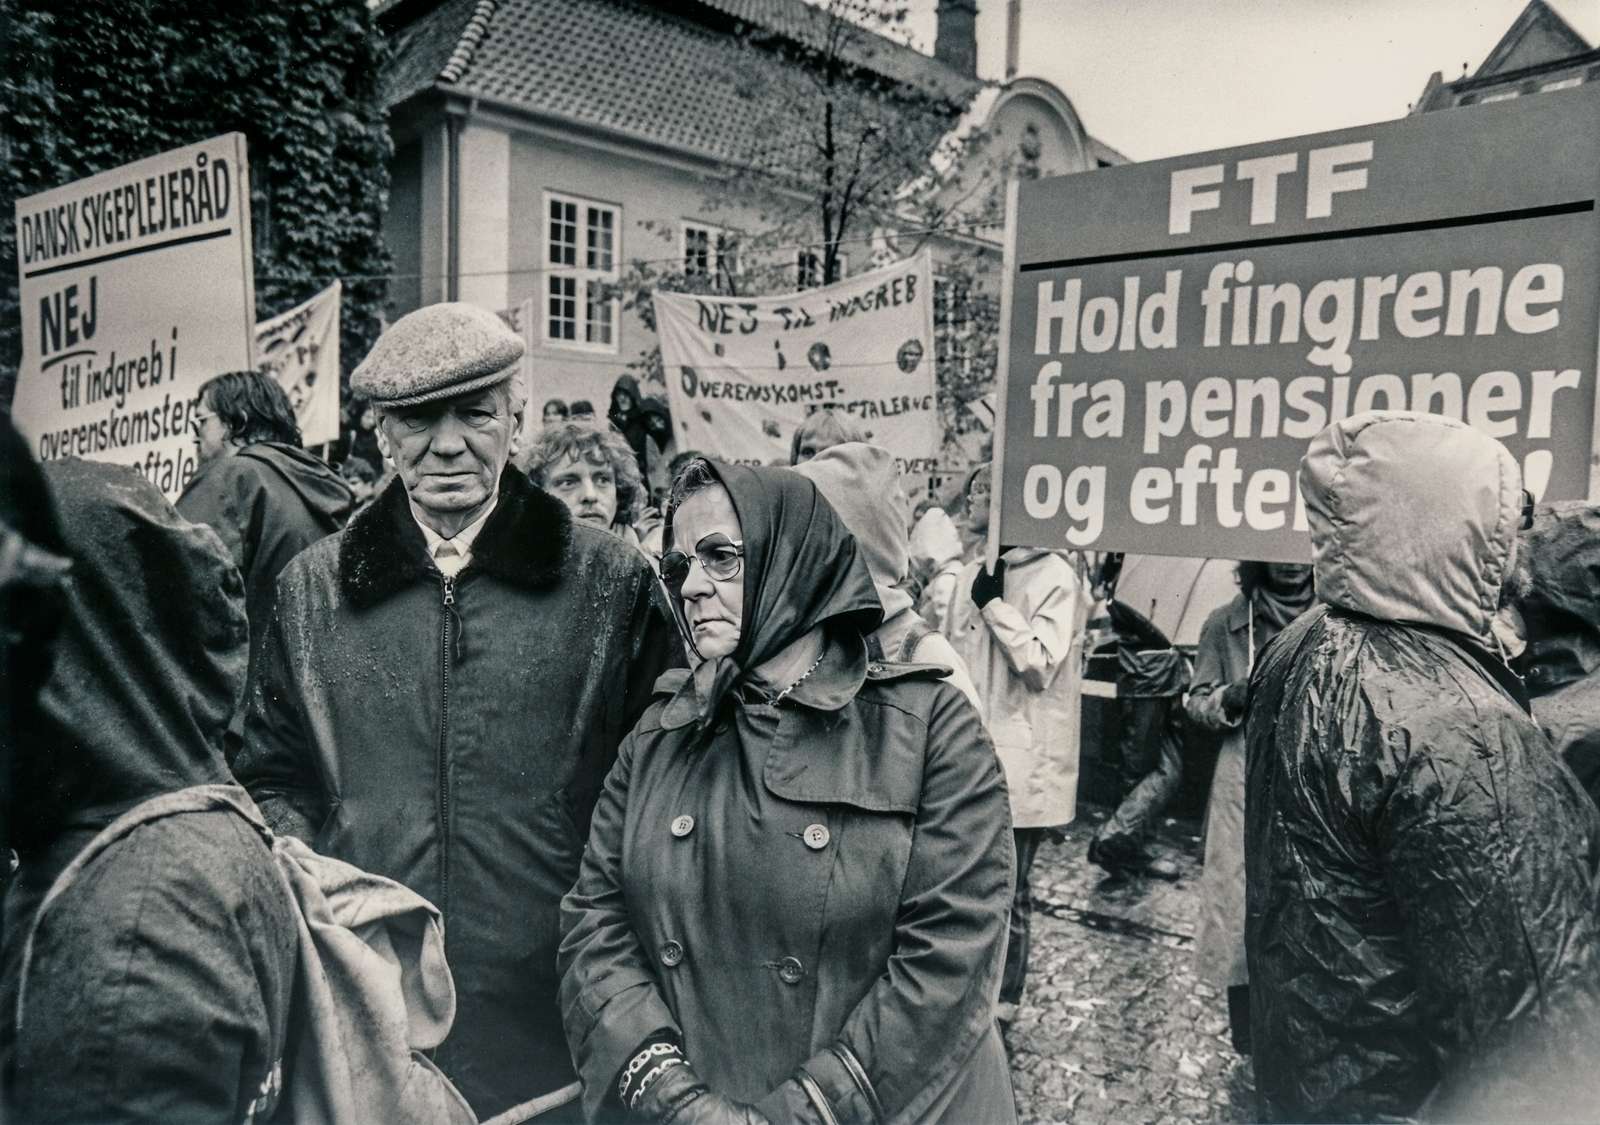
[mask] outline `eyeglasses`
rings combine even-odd
[[[696,545],[692,556],[678,550],[672,550],[661,556],[660,571],[664,584],[675,594],[681,590],[688,577],[693,561],[698,560],[709,577],[716,580],[730,580],[740,573],[743,555],[743,543],[731,540],[721,532],[715,532],[701,539]]]
[[[192,411],[190,417],[190,427],[197,435],[202,430],[205,422],[216,417],[216,413],[201,411]]]

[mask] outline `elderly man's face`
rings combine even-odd
[[[502,385],[418,406],[385,409],[379,428],[380,445],[386,457],[394,463],[413,503],[423,512],[451,523],[464,516],[463,527],[493,497],[500,476],[514,449],[514,438],[520,428],[520,412],[512,412],[508,387]]]
[[[591,447],[580,457],[570,454],[546,468],[545,488],[566,505],[574,518],[602,529],[609,529],[616,516],[618,505],[615,475],[609,462],[602,452]]]

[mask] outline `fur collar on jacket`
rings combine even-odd
[[[566,506],[530,483],[516,468],[508,468],[501,477],[497,505],[473,545],[471,570],[486,573],[514,585],[533,589],[557,582],[571,538],[571,518]],[[417,581],[436,581],[436,576],[428,562],[423,537],[411,513],[403,483],[396,478],[380,496],[352,519],[339,546],[339,580],[344,593],[358,610],[373,606]]]

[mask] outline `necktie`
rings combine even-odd
[[[434,555],[435,565],[444,576],[453,578],[462,570],[465,564],[465,559],[460,549],[453,543],[446,541],[441,543],[435,548]]]

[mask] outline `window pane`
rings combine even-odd
[[[573,340],[577,339],[576,300],[576,279],[569,277],[550,277],[549,283],[548,319],[547,336],[552,339]]]
[[[548,262],[552,264],[573,266],[577,265],[577,204],[551,199],[550,206],[548,244]]]
[[[585,338],[588,343],[609,345],[612,341],[613,326],[612,321],[612,302],[605,294],[607,285],[603,282],[590,279],[587,283],[586,304],[586,329]]]
[[[609,271],[613,270],[614,252],[614,231],[615,213],[611,210],[592,206],[587,209],[587,238],[586,267],[590,269]]]
[[[711,268],[709,231],[703,228],[685,226],[684,231],[685,258],[684,265],[685,274],[691,276],[708,274]]]

